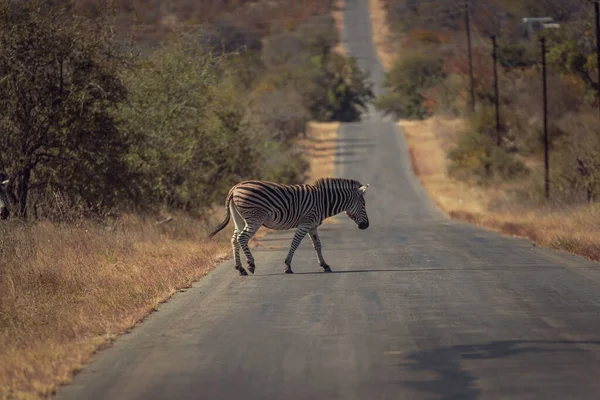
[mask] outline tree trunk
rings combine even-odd
[[[24,219],[28,218],[27,217],[27,200],[31,170],[30,168],[25,168],[22,173],[20,177],[18,188],[19,202],[19,216]]]

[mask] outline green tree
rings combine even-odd
[[[122,156],[127,150],[127,139],[121,136],[111,112],[115,105],[126,102],[127,91],[117,74],[127,60],[113,42],[111,32],[105,19],[101,18],[91,21],[73,15],[69,2],[61,1],[50,7],[45,1],[16,2],[0,0],[0,110],[0,163],[9,175],[11,183],[9,190],[18,200],[18,215],[26,218],[29,189],[34,185],[49,185],[79,198],[92,208],[112,205],[127,194],[127,173]]]
[[[377,108],[388,114],[392,114],[399,118],[405,118],[409,117],[422,119],[429,115],[429,111],[424,106],[424,98],[422,92],[440,83],[445,77],[443,66],[443,59],[435,52],[420,52],[404,53],[396,59],[391,69],[386,75],[384,85],[386,91],[376,102]]]
[[[314,61],[320,68],[320,73],[315,83],[310,108],[313,118],[322,121],[335,121],[350,122],[359,120],[360,116],[374,96],[372,89],[372,85],[368,80],[368,74],[359,68],[356,59],[333,52],[329,52],[323,56],[316,56]]]
[[[135,140],[129,159],[131,168],[143,176],[141,189],[147,201],[190,211],[201,211],[214,201],[235,182],[252,174],[255,165],[252,144],[245,125],[243,104],[224,83],[222,69],[226,57],[217,56],[207,49],[194,37],[190,36],[182,39],[171,41],[142,60],[136,68],[127,72],[123,78],[131,90],[130,96],[131,106],[123,105],[118,112],[124,127]]]

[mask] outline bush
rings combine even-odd
[[[208,207],[234,183],[243,178],[251,175],[255,167],[255,159],[251,141],[244,123],[245,115],[242,100],[232,94],[233,89],[224,86],[221,65],[226,59],[221,56],[216,56],[193,37],[185,37],[154,52],[135,69],[124,74],[124,80],[131,89],[130,100],[131,106],[120,107],[118,114],[126,131],[136,139],[129,157],[130,166],[143,177],[137,183],[144,194],[143,202],[157,206],[161,204],[189,211],[200,212]]]
[[[496,180],[508,180],[528,175],[528,169],[523,163],[505,149],[496,145],[495,134],[495,122],[493,109],[484,108],[470,118],[470,129],[460,135],[455,147],[450,151],[448,156],[451,162],[449,169],[450,175],[462,180],[467,180],[474,176],[478,184],[483,185],[488,184]]]
[[[593,113],[589,112],[584,114],[573,114],[563,119],[560,123],[560,127],[566,131],[565,136],[561,141],[559,151],[551,152],[551,177],[553,197],[570,202],[588,201],[589,202],[596,201],[600,192],[600,139],[597,133],[597,116]]]
[[[423,92],[428,89],[438,84],[444,79],[445,75],[443,68],[443,59],[433,52],[412,52],[403,54],[396,59],[391,69],[386,75],[384,85],[387,92],[376,101],[376,107],[387,114],[391,114],[398,118],[415,118],[422,119],[430,115],[430,111],[425,108]]]
[[[310,108],[313,119],[320,121],[333,121],[350,122],[360,120],[361,113],[365,110],[368,104],[374,96],[371,85],[368,81],[368,74],[359,68],[355,59],[331,51],[326,57],[316,60],[320,66],[320,73],[310,94],[311,102]]]
[[[530,67],[536,65],[539,61],[539,49],[533,43],[511,42],[513,43],[500,44],[497,51],[498,57],[498,63],[502,66],[508,68],[513,68]]]

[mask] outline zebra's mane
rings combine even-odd
[[[352,187],[353,186],[358,187],[362,185],[357,181],[352,179],[342,178],[337,178],[327,177],[325,178],[320,178],[315,181],[312,185],[318,188],[325,187],[330,187],[334,184],[345,184]]]

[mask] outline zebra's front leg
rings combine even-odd
[[[294,254],[300,243],[307,233],[310,228],[301,226],[298,227],[293,239],[291,245],[288,255],[285,260],[286,268],[284,273],[292,274],[293,272],[291,268],[291,262]]]
[[[238,237],[238,240],[245,255],[247,259],[248,265],[248,269],[253,275],[255,270],[255,261],[253,256],[250,250],[248,245],[249,241],[256,232],[261,225],[256,226],[252,225],[247,225]]]
[[[331,272],[330,266],[326,263],[323,257],[322,252],[322,248],[320,239],[317,232],[317,228],[315,227],[311,229],[310,228],[309,232],[309,237],[317,254],[319,264],[323,269],[324,272]]]
[[[238,240],[239,233],[240,232],[236,229],[233,234],[231,241],[233,252],[234,259],[235,263],[235,269],[239,271],[240,275],[245,276],[243,275],[247,275],[247,273],[243,267],[242,266],[239,252],[240,248],[240,244]]]

